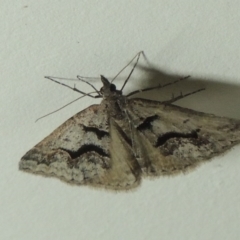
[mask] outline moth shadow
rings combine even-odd
[[[211,77],[202,78],[191,76],[189,78],[169,86],[135,94],[131,97],[138,98],[144,98],[159,101],[166,101],[183,94],[187,94],[202,88],[205,88],[205,90],[180,99],[172,104],[207,113],[212,113],[219,116],[223,116],[233,118],[240,119],[240,96],[239,98],[240,90],[240,84],[235,84],[230,82],[230,79],[225,79],[225,82],[221,82],[224,80],[215,79]],[[187,76],[181,76],[168,73],[154,67],[147,67],[138,65],[138,69],[143,73],[140,78],[140,80],[133,79],[134,83],[134,89],[136,89],[136,80],[138,86],[140,89],[161,85],[175,81]]]

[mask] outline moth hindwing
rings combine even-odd
[[[101,75],[103,86],[97,93],[103,98],[99,105],[93,105],[76,114],[64,123],[24,155],[19,164],[20,169],[29,172],[46,176],[53,176],[69,183],[80,185],[88,185],[116,190],[127,190],[138,186],[142,177],[168,175],[186,171],[211,158],[222,153],[240,142],[240,120],[236,120],[195,111],[166,103],[138,98],[129,98],[123,95],[121,90],[117,90],[115,85]]]

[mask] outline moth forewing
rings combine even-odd
[[[180,171],[185,171],[201,162],[220,154],[240,142],[240,121],[222,117],[217,117],[211,114],[203,113],[180,107],[159,102],[142,99],[131,99],[129,102],[129,115],[133,118],[136,131],[135,141],[137,142],[138,150],[140,153],[140,159],[145,162],[145,166],[148,166],[148,175],[154,175],[173,174]]]

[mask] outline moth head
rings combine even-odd
[[[115,85],[110,82],[109,81],[108,79],[101,75],[101,80],[103,84],[103,86],[100,90],[101,93],[103,97],[107,98],[108,97],[116,97],[123,94],[122,93],[120,90],[117,90]]]

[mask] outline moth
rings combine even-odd
[[[103,86],[99,91],[89,83],[95,89],[97,96],[102,98],[101,104],[90,106],[69,119],[24,155],[19,164],[20,170],[36,174],[55,177],[72,184],[79,185],[84,185],[115,190],[126,190],[135,188],[139,185],[143,177],[155,177],[186,172],[190,169],[224,152],[240,142],[240,120],[236,120],[204,113],[173,105],[173,102],[190,94],[182,95],[169,101],[163,102],[155,101],[139,98],[128,98],[139,91],[135,91],[125,96],[121,91],[131,76],[132,70],[120,91],[115,85],[106,78],[101,76]],[[140,56],[141,52],[137,56],[135,67]],[[141,91],[147,91],[154,88],[148,88]],[[73,90],[83,93],[75,88]],[[90,93],[85,95],[93,97]]]

